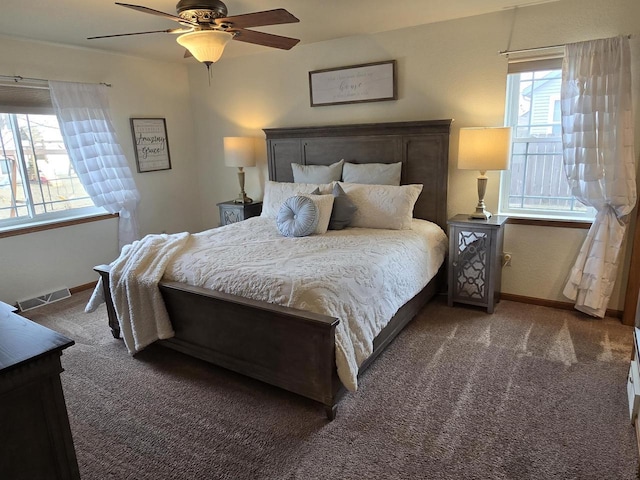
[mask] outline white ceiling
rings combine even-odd
[[[175,42],[176,35],[163,33],[104,39],[85,40],[90,36],[168,29],[179,27],[177,23],[165,18],[140,12],[116,5],[112,0],[2,0],[0,4],[0,34],[80,47],[89,48],[169,61],[193,62],[193,59],[183,59],[184,49]],[[551,2],[555,0],[398,0],[394,2],[382,0],[227,0],[228,16],[280,8],[284,8],[300,19],[300,23],[257,28],[257,30],[301,39],[301,45],[354,35],[369,34],[487,13],[520,6]],[[132,3],[175,15],[177,0],[124,0],[124,3]],[[225,50],[225,57],[258,53],[271,49],[233,41]]]

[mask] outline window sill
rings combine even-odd
[[[593,220],[581,219],[567,219],[536,217],[512,216],[508,214],[501,214],[509,217],[509,218],[507,223],[513,225],[520,225],[541,226],[562,228],[566,228],[589,229],[593,222]]]
[[[0,231],[0,238],[3,238],[22,235],[47,230],[60,228],[109,219],[119,218],[117,214],[102,213],[104,214],[96,214],[61,220],[29,224],[10,227]]]

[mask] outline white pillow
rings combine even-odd
[[[309,194],[318,187],[322,195],[332,191],[332,184],[310,184],[304,183],[276,182],[267,180],[265,183],[265,190],[263,200],[263,205],[261,217],[271,218],[276,219],[281,206],[287,198],[302,194]]]
[[[325,165],[304,165],[293,163],[291,165],[293,173],[294,182],[301,183],[313,183],[324,184],[341,180],[344,160],[340,160],[340,161],[327,166]]]
[[[387,185],[370,185],[342,183],[343,189],[357,208],[350,226],[355,227],[402,230],[411,228],[414,206],[423,188],[421,184],[397,186]]]
[[[334,197],[332,193],[329,194],[315,195],[302,195],[309,198],[314,202],[319,212],[319,217],[317,226],[314,232],[316,234],[323,234],[327,232],[331,216],[334,201]]]
[[[388,164],[380,163],[357,164],[351,163],[345,163],[342,172],[342,181],[346,183],[375,184],[384,185],[391,185],[400,186],[401,178],[402,162]]]

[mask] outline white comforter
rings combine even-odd
[[[447,248],[447,237],[438,225],[422,220],[413,220],[412,230],[383,230],[352,228],[299,238],[288,238],[280,235],[273,220],[255,216],[242,222],[190,235],[184,248],[166,267],[164,278],[254,299],[332,316],[340,320],[336,333],[336,360],[339,378],[348,389],[354,391],[357,387],[358,366],[373,352],[373,340],[400,307],[419,292],[437,272],[444,259]]]

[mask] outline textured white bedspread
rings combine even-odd
[[[373,340],[400,307],[419,292],[437,272],[445,257],[447,249],[447,237],[440,227],[430,222],[413,219],[412,230],[384,230],[353,228],[300,238],[288,238],[280,235],[273,220],[261,217],[255,217],[241,222],[191,235],[183,251],[166,268],[164,278],[241,296],[336,317],[340,320],[336,333],[336,360],[339,378],[350,391],[357,389],[358,366],[373,352]]]

